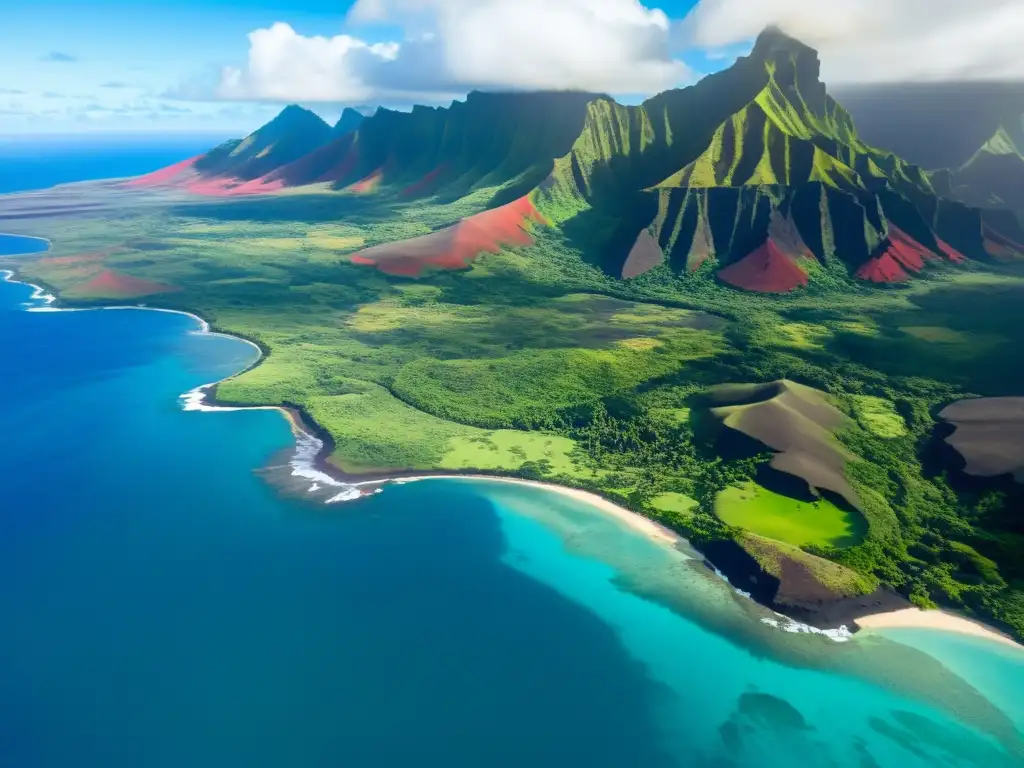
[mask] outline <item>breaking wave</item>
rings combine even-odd
[[[809,634],[820,635],[836,642],[845,642],[853,638],[853,632],[845,625],[832,629],[821,629],[800,622],[773,611],[776,618],[766,617],[761,617],[761,623],[771,626],[784,632],[795,634]],[[720,578],[730,586],[736,594],[755,603],[750,592],[744,591],[734,586],[725,574],[706,559],[705,564]]]
[[[845,624],[835,629],[820,629],[797,621],[791,618],[777,614],[778,618],[761,617],[761,623],[774,627],[788,633],[801,634],[811,634],[820,635],[836,642],[846,642],[852,638],[853,634]]]

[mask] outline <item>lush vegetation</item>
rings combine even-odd
[[[614,279],[589,262],[558,229],[540,228],[535,245],[485,256],[464,272],[435,272],[413,281],[349,264],[346,255],[364,245],[428,232],[482,208],[495,192],[486,189],[452,204],[428,204],[323,193],[139,208],[61,219],[52,257],[21,266],[27,275],[62,291],[86,281],[99,268],[181,288],[150,302],[197,311],[224,330],[258,341],[269,354],[260,366],[219,386],[219,397],[237,403],[298,405],[334,438],[336,466],[359,475],[403,468],[483,471],[539,477],[593,489],[677,528],[699,543],[746,533],[739,540],[767,566],[797,550],[819,572],[853,592],[887,582],[920,603],[953,605],[1024,630],[1024,540],[1019,487],[964,486],[935,456],[935,414],[942,406],[967,394],[1020,394],[1024,362],[1017,354],[1024,330],[1024,281],[1010,273],[943,270],[899,290],[864,287],[843,274],[827,275],[801,292],[778,297],[741,293],[720,286],[705,269],[681,276],[664,266],[627,283]],[[782,503],[765,506],[763,493],[719,517],[715,502],[758,477],[769,453],[722,457],[704,432],[699,394],[715,383],[768,381],[785,377],[826,391],[853,420],[839,438],[860,460],[846,469],[863,502],[864,524],[822,503],[787,517]],[[8,227],[45,235],[54,222],[27,218]]]

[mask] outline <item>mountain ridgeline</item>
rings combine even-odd
[[[409,113],[380,109],[368,118],[348,109],[333,129],[312,112],[293,106],[242,141],[230,142],[195,160],[189,173],[215,182],[219,194],[248,194],[318,183],[351,193],[453,201],[475,192],[485,192],[491,208],[528,197],[546,223],[561,229],[567,240],[610,275],[627,280],[657,269],[712,276],[739,289],[783,293],[817,281],[851,278],[880,283],[905,281],[918,271],[973,260],[1017,260],[1024,254],[1024,161],[1019,150],[1024,140],[1003,128],[966,165],[954,171],[928,172],[860,139],[851,115],[825,90],[817,52],[773,28],[762,33],[749,56],[687,88],[667,91],[635,106],[623,106],[607,96],[575,92],[529,93],[474,93],[447,108],[414,107]]]
[[[972,208],[955,199],[941,198],[923,170],[859,140],[851,116],[829,95],[820,79],[817,53],[775,29],[762,34],[751,53],[729,69],[685,89],[661,94],[633,108],[607,101],[591,104],[584,132],[538,194],[538,208],[582,242],[605,270],[624,279],[634,277],[666,261],[679,274],[710,268],[725,282],[747,290],[784,292],[806,284],[817,275],[848,274],[873,282],[903,281],[930,262],[960,262],[967,257],[991,258],[994,249],[985,234],[1019,243],[1019,226],[1013,217]]]
[[[257,180],[264,186],[245,184],[244,192],[272,191],[275,187],[325,183],[357,193],[395,192],[406,199],[437,195],[452,201],[483,187],[498,190],[494,202],[510,201],[531,191],[550,173],[555,158],[567,152],[579,133],[587,106],[596,96],[586,93],[494,93],[472,92],[465,102],[455,102],[450,108],[415,107],[408,113],[381,108],[367,118],[347,109],[333,130],[312,112],[293,105],[242,141],[228,142],[195,161],[193,168],[202,176],[235,179],[242,182]]]

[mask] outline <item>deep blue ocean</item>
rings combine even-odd
[[[141,310],[52,311],[27,285],[0,283],[0,768],[266,768],[607,766],[617,768],[834,766],[838,767],[1024,766],[1024,652],[987,641],[920,631],[860,636],[843,643],[815,635],[786,633],[761,621],[768,616],[703,567],[691,551],[654,540],[588,505],[545,490],[484,481],[438,480],[389,487],[373,498],[331,506],[311,502],[275,480],[291,460],[294,437],[277,411],[189,412],[180,395],[252,364],[255,350],[243,342],[200,332],[190,316]],[[0,237],[0,254],[27,251],[26,243]]]
[[[120,135],[85,135],[0,138],[0,193],[5,193],[45,188],[59,184],[105,178],[116,178],[143,174],[199,154],[230,137],[217,135],[184,134],[163,139],[156,145],[151,137],[130,134]]]

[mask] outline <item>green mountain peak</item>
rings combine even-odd
[[[932,191],[924,173],[891,154],[868,146],[858,136],[852,118],[844,108],[828,95],[823,84],[808,71],[799,77],[778,77],[777,61],[768,61],[768,83],[741,109],[730,116],[718,127],[705,151],[692,162],[658,184],[659,188],[681,187],[790,186],[811,182],[856,193],[869,191],[888,184],[895,189],[918,194],[928,194]]]
[[[316,130],[324,128],[329,129],[329,125],[317,114],[296,104],[285,107],[281,112],[270,121],[255,132],[299,130]]]
[[[779,25],[768,25],[757,37],[751,53],[752,58],[766,59],[783,53],[787,54],[794,53],[801,55],[810,55],[817,59],[817,52],[812,48],[801,41],[789,35]]]
[[[1021,214],[1024,210],[1024,131],[1013,126],[1013,121],[1003,121],[989,140],[960,168],[936,172],[933,176],[944,197],[960,201],[972,206],[1010,210]]]
[[[996,132],[980,150],[982,152],[994,155],[1022,155],[1021,149],[1015,141],[1011,134],[1010,130],[1004,125],[1000,125]]]
[[[759,35],[748,58],[763,65],[782,87],[820,84],[820,59],[817,51],[811,47],[788,35],[779,28],[773,26],[767,28]]]
[[[297,105],[289,105],[270,121],[240,141],[229,143],[215,149],[196,162],[195,168],[204,175],[231,177],[243,180],[252,180],[294,161],[328,142],[332,136],[332,129],[323,119],[313,112]]]
[[[356,110],[350,107],[346,107],[332,130],[335,136],[342,136],[358,128],[365,118],[363,114]]]

